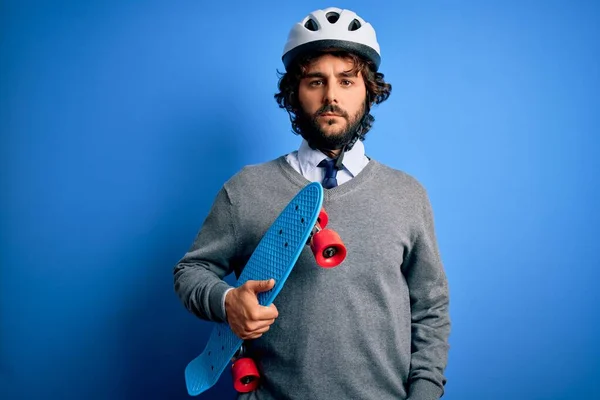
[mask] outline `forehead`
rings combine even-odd
[[[312,60],[307,64],[305,68],[307,73],[319,71],[322,72],[328,71],[339,72],[347,72],[355,70],[356,65],[352,59],[353,58],[340,56],[329,54],[324,54]]]

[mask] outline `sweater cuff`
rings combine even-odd
[[[443,391],[439,386],[432,382],[428,380],[424,379],[417,379],[410,384],[409,391],[409,395],[407,400],[437,400],[441,398]]]
[[[233,288],[228,288],[224,293],[222,299],[222,305],[223,311],[225,318],[225,320],[227,320],[227,316],[225,304],[226,296],[229,291],[233,290]]]
[[[233,288],[225,282],[219,282],[211,288],[209,296],[209,302],[211,310],[211,314],[215,317],[212,319],[218,322],[227,322],[226,316],[224,300],[226,292]]]

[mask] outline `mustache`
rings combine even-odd
[[[323,114],[328,113],[333,113],[338,115],[347,119],[349,116],[346,112],[337,106],[333,104],[328,104],[330,105],[325,105],[318,110],[315,114],[315,118]]]

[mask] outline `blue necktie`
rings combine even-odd
[[[318,167],[322,167],[325,168],[325,176],[323,180],[322,184],[324,188],[329,189],[336,187],[338,185],[336,177],[337,173],[337,169],[334,167],[335,163],[335,160],[329,160],[325,159],[318,164]]]

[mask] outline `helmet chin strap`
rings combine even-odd
[[[361,122],[349,143],[348,143],[342,147],[339,155],[337,156],[336,161],[334,166],[336,170],[340,170],[344,168],[343,164],[344,154],[347,151],[351,150],[357,141],[362,138],[362,131],[365,120],[369,114],[370,110],[368,103],[365,106],[365,111],[361,120]]]

